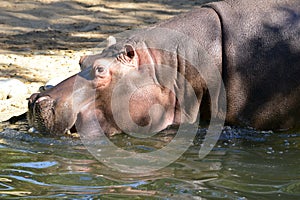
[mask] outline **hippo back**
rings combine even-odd
[[[207,7],[214,9],[219,16],[222,25],[223,51],[223,76],[226,87],[228,104],[227,122],[234,124],[248,125],[254,127],[264,129],[284,129],[290,127],[295,127],[300,118],[300,107],[298,103],[300,99],[300,2],[296,0],[283,1],[275,0],[270,1],[262,0],[251,1],[245,0],[238,1],[231,0],[208,4]]]

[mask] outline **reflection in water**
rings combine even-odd
[[[200,160],[198,154],[201,142],[201,136],[195,141],[196,145],[190,147],[188,151],[175,162],[165,168],[148,175],[136,174],[123,174],[100,163],[88,152],[78,139],[64,138],[57,139],[51,138],[43,138],[13,131],[7,130],[1,133],[0,155],[1,159],[0,168],[0,198],[51,198],[86,199],[90,198],[131,199],[221,199],[300,199],[300,193],[300,145],[300,134],[286,134],[267,132],[258,132],[248,129],[232,129],[228,127],[213,150],[205,159]],[[132,151],[146,152],[162,146],[169,136],[166,134],[150,140],[139,141],[123,135],[114,137],[112,141],[119,146]]]

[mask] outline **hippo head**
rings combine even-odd
[[[124,131],[141,131],[140,127],[147,132],[157,132],[172,124],[177,123],[179,115],[177,101],[174,86],[179,86],[173,77],[178,77],[176,66],[177,61],[171,55],[167,54],[163,55],[154,49],[150,50],[146,48],[137,48],[134,43],[118,43],[108,47],[99,54],[81,57],[80,61],[81,71],[77,74],[65,80],[54,87],[40,93],[33,94],[29,99],[28,108],[29,106],[28,118],[30,124],[42,133],[58,135],[64,134],[76,124],[83,124],[90,120],[90,116],[96,115],[100,125],[106,135],[110,135]],[[174,70],[168,71],[158,70],[157,65],[172,59],[176,62],[172,64]],[[193,109],[198,112],[197,104],[193,103]],[[162,86],[161,82],[163,79],[166,83]],[[194,121],[196,116],[191,116]],[[163,73],[168,75],[163,77]]]

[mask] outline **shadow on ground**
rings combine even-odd
[[[47,50],[52,49],[65,50],[70,49],[74,50],[94,47],[110,35],[130,29],[155,23],[163,19],[166,19],[177,14],[191,9],[209,1],[209,0],[196,1],[192,0],[181,1],[163,0],[147,1],[143,0],[99,1],[83,0],[67,1],[42,0],[16,1],[9,0],[1,3],[0,7],[1,11],[0,16],[0,27],[2,31],[0,34],[0,49],[18,52],[36,50]]]

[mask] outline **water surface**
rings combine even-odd
[[[250,129],[235,129],[227,127],[213,151],[203,159],[199,159],[198,154],[200,146],[197,141],[175,162],[165,168],[147,175],[143,174],[129,174],[121,173],[102,164],[89,153],[79,139],[65,137],[59,138],[54,138],[32,135],[25,132],[19,132],[12,129],[6,129],[0,133],[0,199],[7,199],[148,199],[236,199],[240,200],[249,199],[300,199],[300,133],[285,133],[257,132]],[[140,152],[146,151],[154,145],[161,145],[166,136],[153,140],[136,141],[121,134],[111,139],[115,144],[125,148],[133,148]]]

